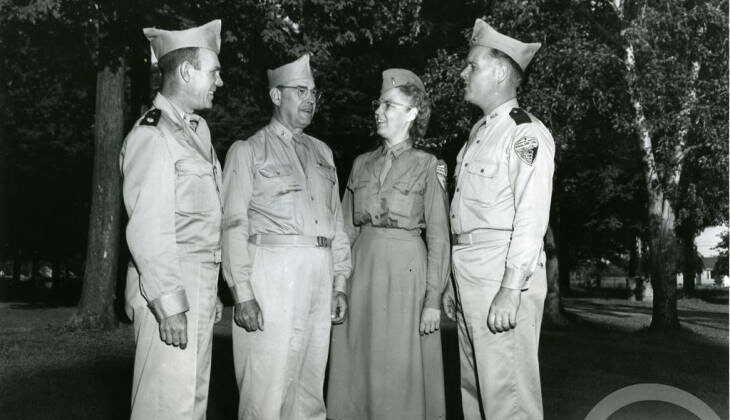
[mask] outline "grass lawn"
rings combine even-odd
[[[543,383],[545,418],[559,420],[582,419],[603,397],[625,386],[638,383],[660,383],[675,386],[693,394],[708,404],[724,419],[728,419],[728,303],[709,303],[696,299],[682,299],[679,304],[680,316],[685,329],[669,336],[660,336],[642,331],[650,320],[651,308],[648,303],[615,299],[565,298],[566,310],[575,321],[573,326],[561,329],[543,328],[540,355]],[[49,308],[0,302],[0,419],[128,419],[134,343],[131,326],[127,324],[112,332],[69,332],[62,327],[74,309],[65,307]],[[237,396],[233,374],[230,332],[230,307],[223,321],[216,327],[208,419],[235,419]],[[443,333],[449,419],[460,419],[458,379],[458,355],[454,325],[444,324]],[[655,404],[645,410],[654,414],[647,418],[696,418],[690,415],[667,417],[667,407]],[[619,413],[610,419],[637,418]]]

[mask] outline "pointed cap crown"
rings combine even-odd
[[[174,31],[159,29],[152,27],[143,29],[144,35],[150,42],[152,52],[151,59],[153,64],[169,52],[183,48],[206,48],[218,54],[220,53],[221,39],[220,33],[221,29],[221,20],[217,19],[200,26],[183,30],[174,30]]]
[[[293,84],[300,81],[310,81],[314,84],[314,80],[310,65],[310,58],[309,54],[305,54],[294,61],[283,65],[272,70],[271,69],[267,70],[267,73],[269,89],[283,85]]]
[[[473,30],[471,41],[471,46],[482,46],[495,49],[504,53],[514,60],[524,72],[542,43],[525,43],[502,34],[481,19],[476,19]]]

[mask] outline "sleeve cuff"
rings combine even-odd
[[[184,288],[180,290],[164,295],[150,302],[149,301],[149,306],[158,321],[189,310],[189,305]]]
[[[337,292],[341,292],[345,294],[347,294],[347,284],[346,280],[344,276],[337,276],[334,278],[333,287],[333,291]]]
[[[425,296],[424,303],[424,307],[435,309],[441,309],[441,296],[438,294],[427,291]]]
[[[241,303],[255,298],[251,287],[249,283],[243,284],[238,283],[230,287],[230,290],[234,303]]]
[[[501,287],[514,290],[521,290],[525,288],[527,281],[527,276],[525,272],[519,269],[514,268],[510,267],[506,267],[501,283]]]

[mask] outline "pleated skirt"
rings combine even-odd
[[[419,327],[426,287],[426,246],[417,232],[398,229],[363,227],[352,248],[353,272],[349,284],[349,311],[347,319],[343,324],[333,327],[329,371],[327,401],[327,418],[338,420],[357,420],[361,419],[396,420],[445,419],[443,367],[440,332],[419,336]]]

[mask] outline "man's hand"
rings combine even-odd
[[[187,344],[187,322],[186,316],[185,312],[170,316],[161,320],[159,324],[160,339],[168,345],[172,345],[180,348],[181,349],[185,349]]]
[[[224,306],[222,302],[218,296],[216,299],[214,323],[218,323],[222,319]]]
[[[457,311],[457,304],[453,287],[450,283],[446,290],[442,296],[442,304],[445,315],[452,321],[456,321]]]
[[[237,325],[245,329],[246,331],[251,332],[258,330],[263,331],[264,329],[264,322],[262,313],[256,299],[250,299],[250,300],[235,304],[234,313],[234,320]]]
[[[438,330],[440,326],[440,310],[432,308],[424,307],[422,311],[420,323],[419,330],[420,335],[425,335],[430,334]]]
[[[333,291],[331,309],[331,322],[334,324],[341,324],[345,320],[347,312],[348,304],[347,299],[347,295],[340,291]]]
[[[505,332],[515,327],[517,322],[517,312],[520,304],[521,290],[510,289],[502,287],[497,293],[490,307],[487,320],[488,329],[493,333]]]

